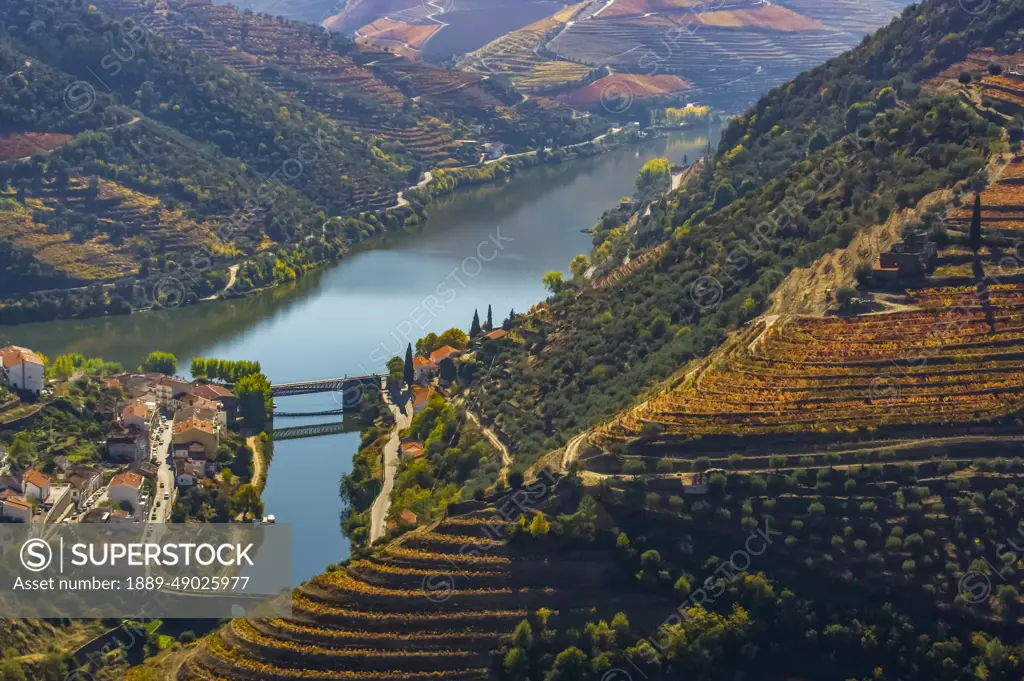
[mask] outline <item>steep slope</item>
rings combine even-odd
[[[642,402],[571,442],[567,457],[552,456],[567,474],[553,498],[528,493],[548,475],[488,506],[453,506],[440,525],[411,532],[400,542],[317,578],[297,591],[293,620],[233,623],[198,647],[178,679],[370,678],[621,679],[733,678],[899,680],[1020,678],[1022,671],[1020,535],[1024,442],[1021,432],[1024,289],[981,277],[970,286],[915,289],[901,311],[836,317],[758,317],[779,279],[924,198],[983,189],[995,168],[990,218],[1018,210],[1011,197],[1020,159],[1006,157],[1013,121],[983,117],[991,107],[953,88],[922,91],[908,80],[868,79],[878,48],[916,28],[964,18],[946,3],[933,2],[843,60],[831,83],[859,94],[841,108],[815,83],[804,84],[815,97],[796,96],[797,84],[775,92],[735,125],[700,179],[650,217],[650,261],[605,286],[577,292],[571,284],[511,324],[518,339],[478,347],[474,397],[512,441],[518,466],[651,387]],[[998,43],[1005,59],[1017,59],[1022,5],[1005,4],[942,59],[933,52],[947,39],[922,33],[902,45],[935,58],[912,75],[920,80],[961,64],[972,50]],[[996,227],[976,250],[978,266],[1007,242]],[[952,205],[946,257],[953,258],[965,212]],[[515,495],[518,521],[490,523]],[[793,161],[769,171],[762,167],[774,153]],[[822,124],[822,140],[800,133],[814,121]],[[578,456],[586,470],[581,481],[573,475]],[[794,124],[776,109],[790,107]],[[759,115],[774,121],[762,131]]]
[[[477,163],[480,145],[459,140],[496,138],[527,148],[535,138],[574,143],[594,136],[602,121],[574,119],[569,109],[544,109],[477,76],[408,62],[374,50],[367,51],[318,27],[200,2],[109,0],[98,7],[69,0],[16,1],[0,5],[0,70],[6,73],[0,105],[0,268],[6,275],[0,283],[0,323],[13,323],[82,315],[120,314],[135,309],[178,306],[212,296],[225,288],[230,267],[239,266],[234,295],[292,278],[345,252],[351,244],[421,219],[425,193],[399,194],[428,170]]]
[[[802,71],[857,45],[864,35],[884,25],[902,10],[903,5],[882,0],[861,3],[866,7],[831,3],[826,10],[807,12],[792,4],[742,0],[714,3],[613,0],[568,26],[553,39],[546,48],[558,56],[593,66],[607,67],[625,75],[676,75],[693,85],[687,96],[695,101],[732,112],[746,108],[768,87],[780,85]]]
[[[601,547],[571,548],[531,543],[516,524],[542,508],[551,514],[566,506],[572,511],[579,492],[564,484],[555,489],[550,479],[492,501],[463,503],[437,525],[412,532],[383,549],[314,578],[293,592],[293,614],[289,619],[235,620],[204,641],[178,674],[179,679],[321,678],[330,679],[489,679],[495,651],[516,625],[542,607],[551,610],[550,624],[567,628],[597,614],[609,617],[617,610],[639,611],[654,604],[669,608],[671,601],[656,596],[603,593],[603,587],[614,567],[610,551]]]
[[[576,297],[570,288],[549,301],[549,310],[520,321],[525,344],[507,346],[489,370],[483,365],[476,386],[484,412],[514,443],[521,465],[565,441],[567,435],[612,414],[693,358],[703,356],[722,342],[729,329],[758,315],[771,291],[794,266],[807,266],[825,252],[847,244],[856,232],[886,219],[896,209],[914,205],[930,192],[977,178],[992,150],[1003,148],[1005,132],[953,97],[922,92],[918,83],[963,58],[972,49],[988,44],[1003,52],[1016,50],[1023,15],[1020,2],[1000,4],[978,19],[952,3],[930,1],[868,39],[860,47],[802,75],[762,98],[747,114],[731,121],[712,163],[667,207],[642,220],[634,242],[641,246],[669,240],[661,257],[613,286]]]

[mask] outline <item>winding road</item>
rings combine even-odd
[[[433,179],[433,171],[426,171],[422,180],[412,187],[409,187],[406,191],[423,188],[427,186]],[[409,205],[409,201],[404,198],[404,191],[397,194],[397,204],[387,210],[392,210]]]
[[[509,470],[514,460],[507,448],[496,435],[491,428],[483,426],[479,418],[474,412],[467,410],[468,417],[477,425],[492,444],[500,453],[502,461],[502,468],[499,475],[499,479],[505,481]]]
[[[411,420],[411,400],[407,401],[405,411],[391,403],[385,391],[385,396],[396,422],[391,436],[384,449],[382,463],[384,478],[382,489],[372,505],[369,532],[369,543],[372,544],[384,534],[386,518],[390,507],[390,494],[394,487],[395,475],[398,466],[400,439],[399,433],[410,426]]]
[[[232,289],[236,282],[238,269],[239,271],[240,264],[235,264],[228,267],[229,278],[225,288],[219,292],[205,298],[200,299],[203,301],[212,301],[222,297]]]

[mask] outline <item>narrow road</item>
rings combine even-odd
[[[562,149],[572,149],[584,146],[584,145],[597,143],[611,135],[620,132],[623,128],[621,127],[613,127],[606,132],[590,140],[564,146]],[[534,154],[538,153],[535,149],[530,151],[521,152],[514,154],[504,154],[500,157],[488,160],[484,164],[492,164],[504,160]],[[554,147],[545,147],[544,152],[552,152]],[[471,166],[461,166],[460,168],[473,167]]]
[[[262,444],[258,436],[250,436],[246,442],[253,454],[252,465],[253,467],[251,481],[251,485],[262,491],[265,486],[266,480],[264,456],[262,452]]]
[[[229,279],[224,289],[221,291],[205,298],[201,299],[203,301],[210,301],[215,300],[221,297],[231,290],[236,283],[237,275],[240,265],[236,264],[229,267],[228,271],[229,273]]]
[[[467,414],[472,421],[479,427],[492,444],[500,453],[502,461],[502,468],[499,475],[499,480],[506,481],[508,472],[514,460],[507,448],[496,435],[491,428],[483,426],[479,418],[474,412],[467,410]]]
[[[142,120],[141,116],[134,115],[129,121],[102,129],[104,131],[113,131],[121,128],[125,128],[133,126]],[[56,148],[40,151],[20,158],[13,161],[15,163],[32,160],[32,157],[52,154],[55,151],[61,147],[54,147]]]
[[[561,468],[563,473],[567,473],[570,465],[574,461],[578,458],[580,446],[588,434],[588,430],[578,435],[573,438],[567,443],[565,451],[562,458],[562,464]]]
[[[411,418],[411,400],[406,403],[407,410],[403,411],[396,405],[389,403],[390,408],[395,419],[396,423],[391,436],[384,449],[382,462],[384,477],[382,489],[371,508],[370,529],[369,543],[371,544],[384,535],[385,522],[390,505],[390,495],[394,485],[395,474],[398,466],[400,438],[399,433],[410,426]],[[385,392],[385,400],[389,399]]]
[[[28,68],[31,68],[31,61],[27,60],[24,63],[24,68],[18,71],[12,73],[5,77],[0,82],[5,82],[10,79],[16,76],[22,75]]]
[[[404,191],[414,189],[419,189],[427,186],[433,179],[433,175],[432,171],[426,171],[423,178],[420,182]],[[404,192],[405,191],[397,193],[397,204],[387,210],[391,210],[403,207],[409,205],[409,201],[404,198]]]
[[[159,465],[151,508],[149,512],[150,522],[163,523],[168,522],[176,496],[174,483],[175,479],[171,449],[171,445],[173,434],[173,420],[160,418],[160,422],[164,429],[162,433],[156,435],[153,440],[152,462]],[[169,498],[164,500],[165,492]]]

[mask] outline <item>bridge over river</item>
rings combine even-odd
[[[358,407],[363,390],[370,385],[380,388],[385,375],[381,374],[371,374],[363,376],[334,378],[272,385],[271,390],[273,398],[317,393],[332,392],[340,392],[343,398],[342,403],[344,408]]]
[[[275,411],[275,418],[330,416],[340,415],[360,409],[363,392],[371,386],[381,390],[384,374],[370,374],[362,376],[346,377],[279,384],[273,384],[270,389],[274,399],[292,396],[320,393],[335,393],[340,395],[340,408],[306,412],[284,411]],[[342,421],[321,423],[273,429],[272,438],[277,441],[347,432],[353,426]]]

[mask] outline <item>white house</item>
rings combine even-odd
[[[7,383],[12,389],[29,392],[39,396],[43,387],[43,362],[39,355],[29,349],[12,345],[0,349],[0,364],[2,364]]]
[[[201,443],[205,449],[207,458],[211,459],[215,458],[219,442],[219,432],[216,424],[193,416],[187,420],[175,423],[173,428],[172,445],[190,444],[194,442]]]
[[[134,509],[138,508],[143,482],[143,476],[137,473],[129,471],[124,471],[114,476],[111,481],[108,490],[108,497],[112,503],[116,506],[126,502]]]
[[[44,503],[50,495],[51,488],[49,477],[33,469],[29,469],[24,474],[22,480],[22,490],[24,497],[28,500],[37,500]]]
[[[158,412],[155,403],[151,403],[141,399],[133,399],[126,403],[122,409],[120,415],[122,424],[127,428],[136,428],[144,432],[150,432],[152,428]]]
[[[414,377],[414,381],[419,382],[424,381],[431,376],[436,374],[438,370],[438,366],[428,359],[419,355],[415,355],[413,359]]]

